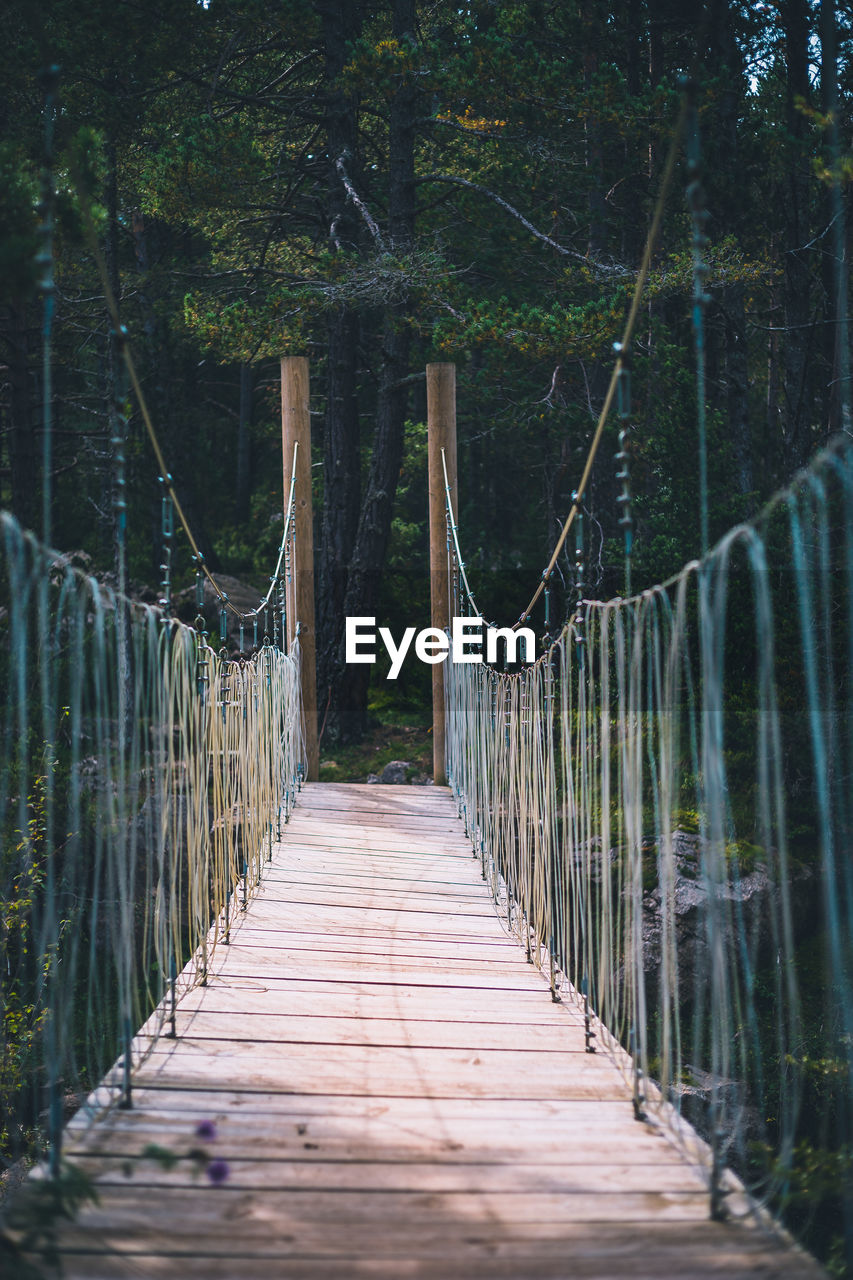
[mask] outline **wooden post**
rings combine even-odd
[[[314,600],[313,528],[310,418],[309,411],[309,361],[303,357],[286,357],[281,359],[281,404],[285,503],[289,492],[294,444],[298,443],[296,470],[294,527],[295,545],[291,587],[288,593],[287,624],[288,648],[292,642],[298,621],[301,653],[301,685],[306,753],[306,781],[317,781],[319,772],[317,721],[315,615]]]
[[[448,573],[445,482],[442,461],[443,448],[454,513],[457,502],[456,463],[456,366],[451,363],[433,363],[426,366],[428,425],[429,522],[430,526],[431,627],[443,629],[450,624],[449,610]],[[446,785],[445,746],[444,662],[432,666],[433,724],[433,758],[434,780],[437,785]]]

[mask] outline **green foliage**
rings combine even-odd
[[[407,760],[410,765],[408,781],[418,776],[422,779],[432,775],[432,738],[430,728],[424,723],[421,706],[408,706],[398,693],[391,695],[379,688],[371,694],[370,705],[372,726],[361,743],[327,748],[321,745],[320,781],[335,782],[365,782],[369,773],[380,775],[385,766],[395,760]]]
[[[43,1280],[43,1271],[31,1260],[34,1256],[51,1268],[58,1268],[61,1262],[58,1246],[58,1232],[63,1223],[72,1221],[86,1202],[98,1203],[98,1196],[93,1182],[85,1172],[71,1162],[63,1161],[56,1176],[42,1176],[31,1179],[18,1195],[0,1230],[0,1261],[4,1262],[3,1272],[19,1280]]]
[[[38,196],[38,185],[32,167],[13,144],[6,142],[0,144],[0,302],[21,301],[34,290],[37,282],[36,254],[38,245],[36,207]]]
[[[28,819],[24,830],[12,832],[12,843],[3,860],[4,879],[11,879],[11,892],[0,901],[0,971],[3,975],[2,1039],[0,1043],[0,1102],[4,1121],[0,1133],[0,1157],[11,1157],[28,1148],[35,1139],[35,1131],[20,1131],[21,1114],[20,1093],[31,1086],[42,1059],[42,1040],[50,1010],[42,995],[57,963],[57,944],[40,954],[33,925],[41,908],[48,860],[53,855],[47,844],[48,819],[47,774],[35,776],[27,805]]]
[[[109,560],[109,510],[103,503],[105,449],[91,425],[109,398],[103,311],[83,301],[97,296],[64,173],[83,174],[101,237],[115,226],[124,311],[173,469],[203,535],[216,553],[242,544],[247,564],[255,528],[235,526],[233,481],[239,362],[256,365],[256,386],[273,377],[280,354],[311,354],[318,415],[324,407],[326,325],[343,307],[359,314],[359,396],[366,467],[381,359],[379,336],[389,306],[399,306],[412,337],[411,368],[438,356],[458,363],[462,528],[471,573],[484,571],[495,616],[504,621],[518,608],[511,576],[536,581],[579,474],[630,293],[678,102],[674,79],[652,80],[632,60],[644,36],[642,15],[621,15],[603,28],[595,12],[564,6],[541,12],[513,3],[420,9],[414,40],[394,34],[387,9],[367,2],[350,7],[340,74],[327,84],[321,14],[295,1],[268,11],[254,0],[204,9],[186,0],[149,20],[98,1],[81,20],[70,5],[54,6],[49,35],[64,66],[58,140],[61,203],[59,272],[67,301],[57,344],[65,434],[59,445],[58,517],[66,545],[84,543],[102,566]],[[776,70],[764,63],[748,93],[742,85],[737,142],[756,179],[733,200],[714,133],[732,83],[710,64],[702,104],[714,218],[708,251],[709,347],[720,374],[711,378],[712,527],[719,532],[772,485],[786,466],[775,441],[754,493],[735,498],[725,385],[727,297],[737,287],[746,297],[749,375],[756,422],[763,412],[768,349],[762,333],[781,285],[776,189],[788,164]],[[641,586],[671,571],[697,549],[692,340],[688,328],[692,279],[689,220],[676,192],[670,199],[648,286],[648,327],[635,349],[632,469],[636,500],[635,583]],[[32,120],[17,149],[5,148],[0,216],[14,287],[31,292],[39,122]],[[390,244],[386,222],[392,178],[388,165],[388,123],[402,91],[417,95],[413,142],[418,210],[413,243]],[[129,447],[133,572],[151,582],[161,558],[149,525],[157,477],[135,419]],[[613,476],[614,428],[596,466],[590,511],[604,534],[597,593],[621,588],[622,572]],[[353,117],[348,172],[362,206],[347,200],[347,241],[336,247],[330,232],[340,186],[325,146],[332,105]],[[690,61],[701,33],[687,19],[666,34],[672,69]],[[276,442],[252,427],[252,487],[265,490]],[[418,542],[403,499],[390,545]],[[735,28],[745,53],[760,37],[746,21]],[[18,68],[10,68],[20,114],[26,101]],[[385,239],[377,245],[360,208],[372,217]],[[564,248],[562,255],[531,233],[531,226]],[[809,146],[819,143],[821,121],[814,117]],[[443,176],[471,183],[469,189],[436,181]],[[764,456],[756,424],[754,456]],[[114,177],[118,205],[106,197]],[[406,610],[406,588],[393,609]]]

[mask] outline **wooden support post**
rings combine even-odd
[[[286,357],[281,359],[281,402],[285,503],[289,492],[294,444],[298,443],[295,492],[295,545],[291,587],[288,592],[287,625],[288,648],[292,642],[298,621],[301,653],[301,685],[306,753],[306,780],[317,781],[319,771],[317,720],[315,613],[314,604],[313,523],[308,359],[302,357]]]
[[[448,585],[448,572],[445,483],[442,456],[443,448],[454,513],[457,505],[456,459],[456,366],[451,363],[433,363],[426,366],[427,395],[431,604],[431,626],[442,630],[450,624],[450,605]],[[445,742],[444,663],[432,666],[433,724],[433,758],[434,780],[437,785],[446,785]]]

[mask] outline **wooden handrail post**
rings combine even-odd
[[[442,630],[450,625],[450,606],[448,586],[448,575],[445,479],[442,458],[443,449],[454,513],[457,505],[456,408],[456,366],[452,363],[433,363],[426,366],[428,424],[428,469],[430,542],[431,626]],[[445,742],[444,662],[432,666],[433,732],[433,765],[435,785],[446,785]]]
[[[288,592],[287,625],[288,649],[293,641],[298,621],[301,656],[301,686],[306,754],[306,780],[317,781],[319,772],[317,717],[315,614],[314,605],[314,585],[311,438],[309,404],[309,365],[306,357],[284,357],[281,361],[281,398],[284,486],[285,504],[289,493],[294,446],[298,442],[296,469],[294,528],[294,562],[291,567],[292,584]]]

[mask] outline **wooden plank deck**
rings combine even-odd
[[[446,789],[311,784],[305,788],[259,895],[216,958],[209,986],[195,990],[179,1007],[177,1041],[162,1040],[135,1079],[134,1110],[115,1112],[88,1132],[72,1120],[67,1154],[96,1178],[100,1199],[61,1235],[64,1275],[71,1280],[134,1276],[218,1280],[363,1277],[488,1280],[529,1277],[818,1277],[814,1262],[745,1223],[711,1224],[703,1181],[664,1136],[635,1120],[622,1078],[605,1056],[585,1054],[582,1021],[572,1007],[551,1003],[547,985],[499,923]],[[215,1187],[184,1159],[168,1172],[141,1154],[150,1142],[182,1154],[201,1144],[194,1131],[202,1119],[216,1123],[209,1154],[228,1163],[229,1178]]]

